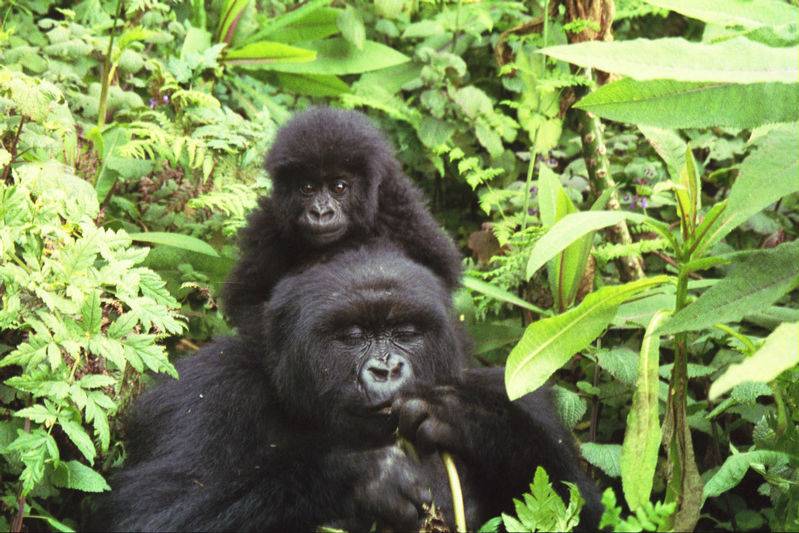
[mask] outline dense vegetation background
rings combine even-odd
[[[212,337],[229,332],[215,299],[236,254],[234,237],[257,198],[271,187],[260,163],[276,128],[294,111],[316,102],[364,110],[389,133],[406,170],[428,193],[432,208],[468,256],[464,290],[455,298],[459,314],[474,336],[476,358],[484,365],[507,364],[507,392],[515,398],[552,379],[560,413],[581,442],[581,451],[605,492],[606,525],[620,531],[699,528],[799,530],[799,303],[799,47],[796,0],[625,0],[437,1],[406,0],[285,2],[265,0],[6,0],[0,14],[0,530],[76,529],[90,508],[90,493],[108,490],[105,477],[125,460],[123,410],[155,373],[176,374],[172,363]],[[542,474],[505,524],[513,530],[572,528],[578,502],[555,501]]]

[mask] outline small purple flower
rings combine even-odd
[[[536,186],[531,186],[530,191],[531,195],[537,195],[538,191],[538,187]]]
[[[152,110],[153,109],[156,107],[157,103],[155,99],[154,98],[150,98],[149,102],[149,106]]]
[[[166,94],[165,93],[162,97],[162,101],[164,104],[168,104],[170,100],[168,95]]]
[[[648,201],[646,197],[641,197],[639,204],[642,209],[646,209],[648,205]]]
[[[536,208],[532,208],[528,209],[528,214],[531,216],[538,216],[539,212],[540,211]]]

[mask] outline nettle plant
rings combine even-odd
[[[36,500],[49,497],[58,487],[96,493],[110,488],[99,472],[98,459],[109,454],[113,430],[109,420],[139,387],[142,373],[149,370],[178,377],[159,339],[182,332],[185,324],[176,311],[179,305],[156,272],[142,266],[149,249],[134,246],[127,232],[99,228],[95,221],[100,213],[97,191],[67,164],[75,158],[74,127],[60,91],[47,82],[37,83],[21,75],[0,70],[0,138],[6,148],[0,148],[0,164],[4,178],[0,184],[0,411],[0,447],[3,503],[15,516],[15,528],[24,515],[43,519],[61,531],[68,527],[54,519]]]

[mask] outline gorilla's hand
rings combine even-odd
[[[431,504],[432,494],[424,472],[420,465],[410,458],[396,445],[358,453],[357,463],[360,471],[354,485],[350,521],[346,525],[348,530],[369,530],[374,523],[398,531],[418,530],[425,513],[425,508]]]
[[[495,420],[506,418],[509,402],[476,401],[462,389],[451,386],[436,386],[419,388],[395,400],[392,406],[392,416],[396,417],[400,435],[414,444],[420,453],[428,453],[437,449],[450,451],[465,458],[473,457],[480,454],[479,444],[474,441],[475,432],[483,431],[487,423],[490,428]]]

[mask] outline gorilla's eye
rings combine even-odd
[[[303,194],[308,195],[314,193],[316,188],[314,184],[310,182],[306,182],[301,185],[300,189]]]
[[[348,183],[346,181],[342,180],[337,180],[333,185],[332,189],[335,194],[342,194],[346,191],[348,187]]]
[[[357,344],[361,342],[364,337],[364,333],[362,329],[357,326],[352,326],[347,328],[340,334],[339,339],[343,342],[350,344]]]
[[[413,340],[419,337],[420,333],[418,329],[414,325],[409,324],[396,327],[393,332],[393,336],[398,340],[408,341]]]

